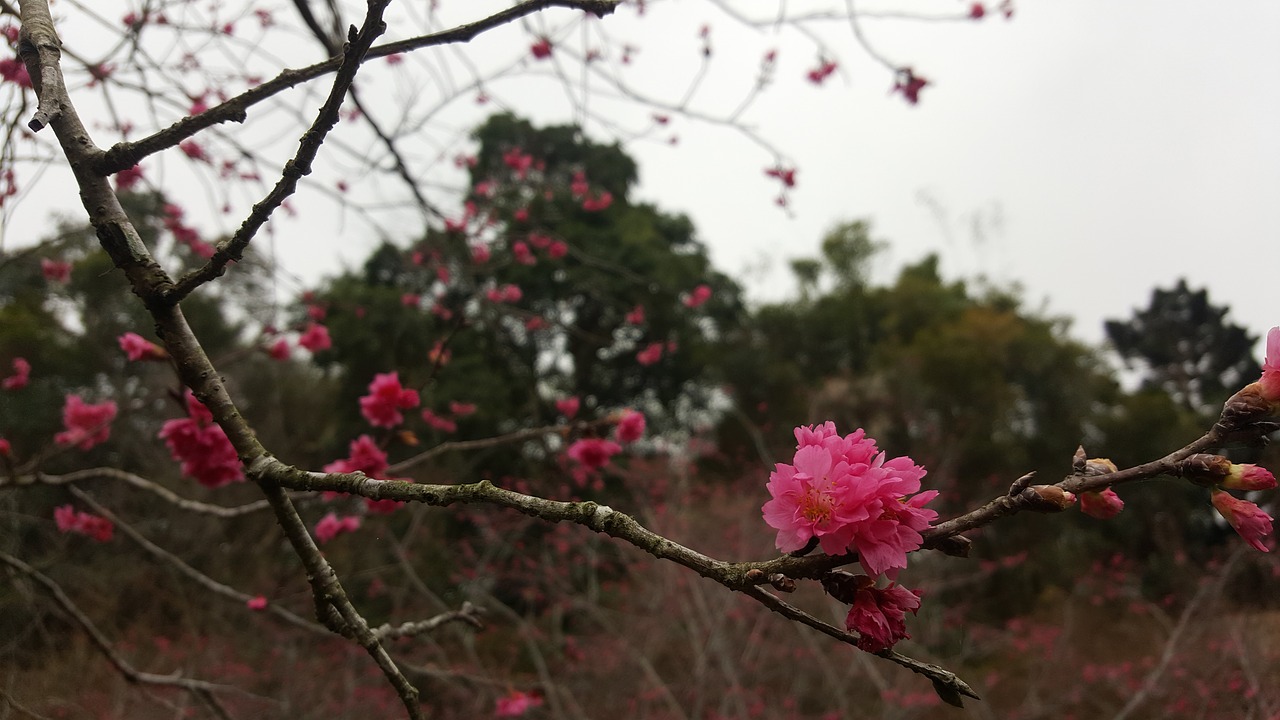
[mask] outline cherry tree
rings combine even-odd
[[[694,101],[722,72],[716,25],[691,25],[685,77],[652,90],[631,80],[628,69],[667,47],[633,45],[610,29],[615,16],[641,23],[668,4],[606,0],[529,0],[483,12],[474,4],[296,2],[279,7],[179,1],[134,3],[122,18],[72,0],[0,3],[13,56],[0,66],[9,96],[4,164],[5,204],[69,193],[68,173],[121,294],[131,293],[155,332],[151,341],[142,326],[117,336],[130,368],[171,369],[136,376],[169,388],[168,418],[149,440],[173,470],[212,496],[236,485],[253,484],[261,498],[237,507],[194,498],[152,478],[107,465],[53,474],[48,466],[108,443],[125,401],[88,386],[61,399],[62,430],[48,427],[42,448],[0,446],[6,488],[66,487],[76,501],[58,506],[51,518],[60,532],[104,543],[130,541],[149,557],[240,609],[361,648],[410,718],[426,717],[421,692],[397,658],[398,640],[426,638],[446,625],[483,626],[482,607],[465,601],[430,617],[399,617],[379,626],[326,551],[371,525],[391,523],[407,506],[495,506],[544,523],[585,526],[759,605],[832,640],[922,676],[945,703],[979,696],[956,672],[895,650],[926,597],[897,579],[921,550],[967,558],[971,532],[1018,513],[1079,511],[1108,519],[1124,508],[1115,486],[1167,475],[1208,489],[1206,499],[1252,548],[1265,551],[1273,519],[1239,493],[1275,488],[1268,470],[1210,453],[1232,444],[1261,442],[1280,413],[1280,328],[1270,332],[1262,377],[1237,392],[1202,437],[1155,460],[1125,468],[1080,450],[1064,452],[1064,476],[1042,483],[1026,474],[984,505],[940,518],[925,468],[908,457],[890,457],[863,430],[777,418],[795,427],[795,454],[758,478],[759,535],[773,537],[778,556],[758,561],[714,556],[671,531],[658,532],[638,511],[581,498],[583,488],[603,490],[659,419],[714,411],[714,392],[699,406],[685,383],[661,401],[640,389],[605,403],[607,382],[586,373],[613,363],[641,369],[675,362],[704,336],[728,331],[720,316],[728,286],[695,261],[673,262],[648,277],[591,245],[608,213],[629,209],[625,162],[608,169],[565,154],[569,146],[513,142],[476,156],[464,131],[494,109],[521,108],[553,88],[576,126],[625,142],[678,142],[678,123],[703,123],[741,134],[761,150],[748,166],[783,211],[802,171],[743,118],[779,77],[779,50],[763,46],[753,66],[728,68],[743,92],[729,108],[708,110]],[[352,217],[368,232],[411,247],[391,251],[381,269],[413,280],[388,301],[418,313],[428,332],[416,357],[351,380],[364,389],[357,402],[329,411],[350,416],[361,431],[344,439],[348,454],[315,468],[281,460],[293,449],[268,446],[247,418],[224,358],[215,359],[187,316],[196,303],[263,264],[278,283],[295,283],[264,245],[289,232],[281,214],[313,212],[323,222]],[[221,582],[147,537],[80,485],[92,480],[122,482],[173,509],[225,520],[269,512],[308,586],[308,611]],[[725,26],[783,28],[805,43],[814,61],[792,81],[822,87],[841,73],[843,54],[862,53],[881,65],[894,102],[927,103],[930,74],[877,52],[851,3],[799,13],[782,3],[770,13],[716,1],[709,4]],[[297,286],[300,312],[233,308],[252,330],[251,349],[282,363],[300,351],[319,358],[344,339],[330,334],[339,313],[354,325],[379,322],[375,303],[343,305]],[[230,716],[227,684],[140,669],[72,594],[29,560],[3,551],[0,563],[62,609],[113,667],[132,683],[183,689],[215,716]],[[488,437],[445,440],[479,410],[473,398],[435,393],[468,354],[538,369],[521,379],[524,416],[505,418]],[[565,478],[567,491],[462,474],[445,481],[424,469],[442,456],[480,450],[537,458]],[[620,276],[638,291],[565,297],[548,278]],[[1009,2],[950,5],[936,17],[965,23],[1014,15]],[[834,622],[783,598],[803,584],[819,587],[842,608]],[[558,699],[513,688],[497,701],[497,716],[517,716]],[[43,369],[15,356],[0,393],[20,393]],[[50,284],[67,282],[72,262],[44,255],[40,270]],[[647,214],[648,237],[683,238],[688,229]],[[689,453],[694,441],[677,435],[654,439],[648,452]],[[850,32],[852,51],[812,28],[831,24]],[[149,213],[125,206],[143,190],[160,200]],[[487,566],[471,547],[435,549]],[[480,328],[503,344],[469,344],[467,333]],[[546,531],[549,547],[560,547],[560,525]],[[586,229],[552,233],[552,220]],[[216,238],[203,229],[233,220]]]

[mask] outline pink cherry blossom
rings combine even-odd
[[[209,488],[218,488],[230,484],[244,481],[243,467],[234,448],[221,427],[214,423],[211,412],[188,391],[186,398],[188,417],[168,420],[163,425],[157,437],[165,441],[173,459],[180,462],[182,473]]]
[[[627,313],[624,319],[625,324],[639,325],[644,323],[646,319],[645,310],[643,305],[637,305]]]
[[[909,638],[905,624],[906,612],[916,613],[921,604],[920,593],[890,583],[886,588],[879,589],[871,585],[858,590],[846,619],[846,628],[859,634],[858,647],[866,652],[879,652],[890,648],[900,640]]]
[[[1280,404],[1280,327],[1273,327],[1268,333],[1267,337],[1266,350],[1262,376],[1260,382],[1262,395],[1273,404]]]
[[[258,595],[246,601],[246,605],[249,609],[257,611],[265,610],[268,604],[267,600],[263,595]]]
[[[491,259],[491,251],[489,247],[485,245],[475,245],[471,247],[471,253],[472,261],[476,264],[485,264]]]
[[[1261,540],[1271,534],[1273,518],[1252,502],[1235,498],[1228,492],[1216,490],[1212,494],[1212,504],[1245,541],[1259,551],[1268,552],[1267,548]]]
[[[597,196],[585,198],[582,202],[582,210],[589,212],[597,212],[605,210],[613,204],[613,195],[608,191],[601,191]]]
[[[69,282],[72,266],[70,262],[53,260],[46,258],[41,258],[41,268],[42,274],[47,281],[62,284]]]
[[[530,266],[535,265],[537,261],[529,247],[524,241],[518,241],[512,244],[512,251],[514,258],[517,263]]]
[[[543,704],[542,698],[530,693],[514,690],[507,695],[496,700],[495,717],[518,717]]]
[[[104,543],[110,541],[113,536],[114,526],[111,520],[84,512],[76,511],[72,505],[65,505],[54,509],[54,519],[59,532],[83,534],[98,542]]]
[[[455,421],[438,415],[429,409],[422,410],[422,418],[429,426],[438,431],[446,433],[453,433],[457,431],[457,425]]]
[[[834,61],[826,59],[822,59],[817,67],[808,71],[806,75],[808,81],[816,85],[822,85],[828,77],[834,73],[838,66]]]
[[[14,370],[14,374],[7,377],[0,381],[0,388],[7,390],[17,390],[25,387],[28,383],[31,370],[31,365],[25,358],[17,357],[12,362],[12,366]]]
[[[556,400],[555,405],[559,413],[569,419],[574,418],[578,412],[580,407],[580,402],[579,398],[575,396]]]
[[[291,355],[291,350],[287,339],[283,338],[279,338],[268,348],[268,353],[271,358],[278,361],[285,361],[289,359]]]
[[[465,403],[452,400],[449,404],[450,412],[456,417],[466,417],[474,414],[477,410],[477,406],[472,403]]]
[[[324,466],[324,472],[333,473],[347,473],[360,472],[372,478],[381,478],[388,467],[388,458],[386,453],[379,448],[373,438],[365,433],[349,444],[349,454],[348,458],[337,460]]]
[[[858,552],[860,562],[868,574],[874,576],[906,567],[908,553],[919,548],[924,540],[920,534],[937,516],[937,512],[923,507],[937,495],[936,491],[918,492],[925,470],[906,457],[888,459],[861,430],[841,438],[832,422],[820,426],[795,429],[799,446],[791,464],[778,464],[767,485],[772,499],[762,507],[766,523],[778,531],[776,545],[781,552],[796,552],[815,537],[826,554]]]
[[[1224,489],[1251,491],[1269,490],[1277,487],[1277,482],[1273,474],[1264,468],[1251,464],[1231,464],[1228,476],[1218,485]]]
[[[594,438],[585,438],[575,442],[567,449],[567,456],[589,469],[598,469],[608,464],[612,456],[622,451],[621,446],[611,441]]]
[[[57,434],[54,440],[59,444],[76,446],[82,450],[87,450],[108,440],[110,432],[110,424],[117,414],[117,407],[115,402],[109,400],[98,404],[87,404],[77,395],[67,395],[63,411],[63,420],[66,430]]]
[[[375,427],[391,428],[403,423],[403,416],[399,410],[418,406],[420,399],[417,390],[402,388],[397,372],[377,374],[368,387],[370,394],[359,399],[362,414]]]
[[[548,38],[543,37],[529,47],[533,57],[538,60],[546,59],[552,55],[553,46]]]
[[[128,332],[118,337],[118,343],[127,356],[129,361],[163,361],[168,359],[168,353],[161,347],[132,332]]]
[[[904,67],[897,70],[897,78],[892,91],[901,93],[911,106],[918,104],[920,91],[929,84],[927,80],[914,74],[912,68]]]
[[[615,436],[619,443],[625,444],[637,441],[643,436],[646,425],[646,419],[644,414],[627,408],[623,413],[615,429]]]
[[[712,297],[712,289],[707,285],[703,284],[698,286],[683,300],[683,304],[690,309],[696,308],[707,302]]]
[[[568,253],[569,247],[565,242],[558,240],[551,242],[546,251],[549,258],[554,259],[559,259],[565,257]]]
[[[319,352],[328,349],[332,347],[332,342],[327,327],[315,322],[311,322],[298,341],[298,345],[313,353]]]
[[[1117,515],[1124,508],[1124,501],[1110,488],[1106,488],[1101,491],[1095,492],[1084,492],[1079,495],[1080,510],[1087,515],[1100,519],[1109,519]]]
[[[143,170],[140,165],[135,165],[115,173],[115,178],[117,189],[121,191],[127,191],[132,189],[143,177]]]
[[[664,347],[662,343],[652,343],[636,355],[636,359],[639,364],[643,366],[649,366],[658,362],[661,358]]]
[[[316,525],[314,529],[315,538],[320,544],[324,544],[332,540],[341,534],[355,531],[361,526],[360,518],[355,516],[346,516],[339,518],[333,511],[323,517]]]
[[[12,448],[10,442],[6,439],[0,437],[0,457],[9,457],[12,453]]]

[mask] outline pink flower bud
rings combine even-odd
[[[1120,513],[1125,504],[1111,488],[1107,488],[1098,492],[1084,492],[1079,495],[1080,507],[1081,512],[1099,519],[1109,519]]]
[[[1271,534],[1273,518],[1249,501],[1237,499],[1226,491],[1215,490],[1212,495],[1212,504],[1245,541],[1259,551],[1268,552],[1267,547],[1262,543],[1262,539]]]

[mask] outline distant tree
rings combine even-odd
[[[1107,337],[1128,368],[1143,371],[1143,387],[1163,389],[1182,405],[1199,413],[1211,413],[1236,389],[1258,375],[1261,369],[1251,354],[1257,339],[1244,328],[1226,320],[1230,308],[1211,304],[1206,290],[1192,290],[1182,278],[1173,289],[1155,289],[1149,307],[1138,311],[1128,320],[1108,320],[1105,324]]]

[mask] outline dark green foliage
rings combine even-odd
[[[1142,370],[1144,387],[1162,389],[1187,408],[1203,413],[1215,414],[1223,401],[1243,385],[1257,378],[1261,369],[1251,354],[1257,339],[1244,328],[1226,320],[1229,308],[1212,305],[1209,300],[1207,290],[1191,290],[1182,278],[1173,289],[1155,289],[1149,308],[1137,311],[1128,321],[1108,320],[1105,325],[1108,338],[1128,367]]]

